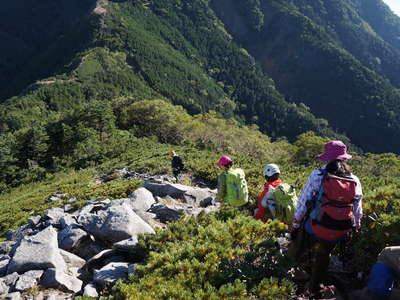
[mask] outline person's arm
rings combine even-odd
[[[318,189],[320,184],[321,184],[322,176],[318,177],[317,173],[314,171],[309,177],[305,185],[304,186],[298,201],[296,209],[294,215],[293,227],[298,228],[307,211],[307,206],[306,204],[308,200],[311,200],[314,194]]]
[[[224,171],[223,173],[219,175],[218,182],[218,190],[216,198],[217,203],[218,202],[223,202],[226,194],[226,176]]]
[[[362,204],[362,200],[363,196],[361,183],[358,177],[354,175],[353,176],[353,177],[356,182],[356,194],[353,205],[353,210],[355,225],[357,229],[359,229],[361,225],[361,221],[363,214]]]

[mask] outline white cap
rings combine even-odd
[[[266,176],[270,177],[275,174],[278,173],[280,174],[280,170],[278,166],[279,165],[273,164],[268,164],[268,165],[264,167],[264,171],[263,172],[264,176]]]

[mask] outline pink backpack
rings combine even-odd
[[[340,177],[327,173],[323,181],[323,192],[320,200],[321,204],[319,213],[319,217],[312,220],[312,231],[317,238],[328,241],[333,241],[340,240],[346,233],[351,231],[354,223],[353,208],[353,203],[356,193],[356,183],[352,178],[346,177]]]

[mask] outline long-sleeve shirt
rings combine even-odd
[[[323,174],[321,171],[325,169],[325,165],[321,170],[316,170],[312,172],[307,181],[301,193],[296,209],[294,216],[297,221],[302,220],[307,211],[306,202],[312,199],[312,197],[318,193],[322,182]],[[354,199],[353,208],[353,212],[356,226],[359,227],[363,213],[362,206],[362,196],[363,198],[361,182],[358,177],[351,173],[351,177],[356,183],[356,194]]]

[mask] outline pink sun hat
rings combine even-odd
[[[232,159],[228,156],[221,156],[217,163],[215,164],[218,166],[225,166],[232,162]]]
[[[348,154],[346,145],[341,141],[331,141],[327,143],[326,143],[324,147],[324,153],[319,155],[319,158],[324,161],[328,162],[334,160],[347,160],[353,157],[351,156],[353,155]]]

